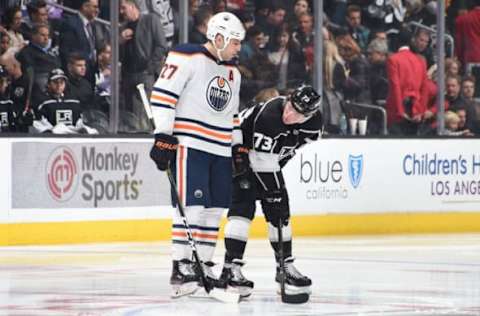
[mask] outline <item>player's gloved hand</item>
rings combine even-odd
[[[26,110],[19,114],[18,120],[18,124],[24,126],[24,127],[31,126],[33,125],[34,115],[32,110]]]
[[[233,173],[234,181],[238,184],[241,189],[247,189],[251,188],[250,174],[252,173],[250,166],[248,153],[249,151],[247,147],[242,145],[237,144],[232,147],[232,151]]]
[[[156,163],[158,170],[165,171],[168,167],[171,160],[175,159],[176,153],[178,146],[178,141],[176,137],[166,134],[160,133],[155,135],[155,141],[153,146],[150,152],[150,156],[152,160]]]
[[[287,225],[290,217],[289,204],[288,195],[285,189],[280,189],[266,192],[263,197],[261,201],[262,208],[265,216],[268,222],[277,227],[280,220],[285,227]]]

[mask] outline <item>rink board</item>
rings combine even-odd
[[[388,139],[325,139],[309,145],[299,152],[284,170],[292,208],[294,234],[309,236],[319,235],[445,232],[480,232],[480,139],[430,139],[414,140]],[[0,138],[0,245],[74,243],[95,242],[165,240],[170,238],[171,212],[168,181],[165,175],[156,170],[148,155],[152,140],[145,138]],[[252,224],[251,237],[266,237],[266,227],[263,217],[259,216]]]

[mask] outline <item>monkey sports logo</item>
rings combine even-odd
[[[216,76],[209,82],[206,93],[206,97],[209,105],[215,110],[219,112],[224,110],[228,104],[230,100],[232,92],[227,80],[224,77]]]
[[[62,146],[56,148],[50,155],[47,161],[46,167],[47,185],[49,192],[54,199],[60,202],[64,202],[70,199],[75,193],[78,181],[78,167],[73,153],[69,148]]]

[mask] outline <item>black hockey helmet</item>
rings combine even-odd
[[[294,108],[297,112],[307,116],[313,115],[320,108],[321,102],[321,96],[316,92],[312,86],[308,85],[302,85],[296,88],[290,95],[290,100]]]

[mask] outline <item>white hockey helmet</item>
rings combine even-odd
[[[231,39],[236,39],[242,41],[245,36],[245,30],[242,23],[234,14],[227,12],[220,12],[211,17],[208,23],[206,37],[213,42],[217,34],[221,34],[224,38],[226,48]]]

